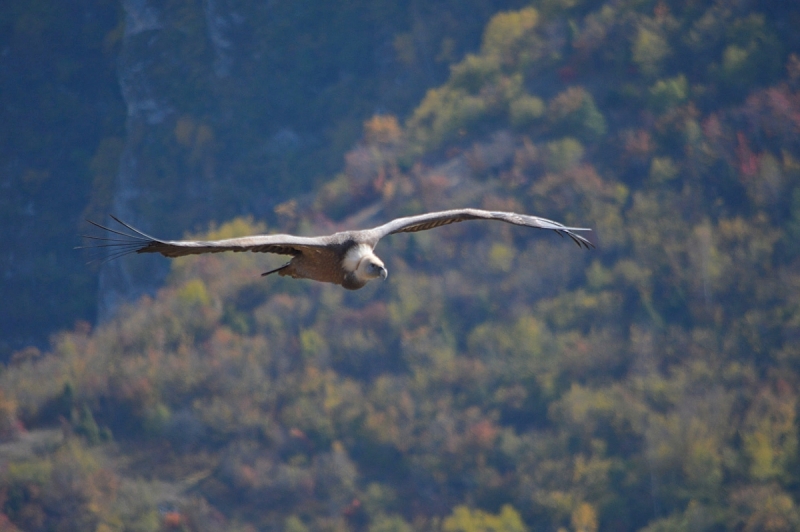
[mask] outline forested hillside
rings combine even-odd
[[[285,201],[276,208],[275,222],[240,217],[211,227],[204,239],[267,232],[324,233],[434,209],[468,206],[531,213],[593,230],[594,250],[583,250],[551,233],[490,222],[470,222],[382,240],[377,250],[389,269],[389,278],[352,293],[335,286],[260,275],[282,259],[251,254],[174,259],[166,284],[154,295],[126,306],[104,325],[81,324],[56,336],[49,351],[23,350],[0,374],[0,521],[7,530],[554,531],[791,531],[800,528],[800,491],[797,406],[800,386],[800,28],[800,9],[787,2],[549,1],[494,16],[485,28],[480,50],[451,65],[448,81],[429,91],[408,117],[378,114],[364,122],[360,140],[346,154],[342,172],[321,185],[310,201]],[[123,258],[133,270],[141,257]]]

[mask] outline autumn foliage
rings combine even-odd
[[[174,260],[168,282],[158,293],[129,304],[107,323],[56,335],[49,352],[17,360],[0,374],[0,521],[21,530],[560,531],[790,531],[800,527],[797,400],[800,383],[800,96],[799,38],[781,22],[800,18],[795,6],[762,13],[742,2],[585,3],[556,1],[498,15],[488,26],[481,49],[453,65],[450,80],[430,91],[406,122],[383,114],[365,122],[363,140],[349,152],[343,172],[323,186],[310,206],[282,205],[290,229],[323,232],[354,223],[364,225],[407,214],[464,205],[527,212],[594,229],[595,251],[578,250],[569,240],[502,224],[469,222],[427,232],[387,237],[377,248],[391,275],[353,294],[328,285],[258,275],[270,268],[270,257],[243,254]],[[210,239],[282,229],[239,218],[212,229]]]

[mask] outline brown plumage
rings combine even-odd
[[[466,208],[424,214],[400,218],[370,229],[339,232],[328,236],[308,237],[280,234],[251,236],[211,241],[194,241],[188,240],[170,241],[154,238],[112,216],[114,220],[134,234],[120,231],[89,221],[93,225],[115,235],[103,237],[85,235],[85,237],[102,243],[90,247],[109,247],[115,251],[108,260],[131,253],[159,253],[167,257],[228,251],[239,252],[262,252],[293,256],[287,264],[263,274],[277,273],[282,276],[334,283],[353,290],[361,288],[372,279],[387,277],[387,271],[382,261],[372,252],[380,239],[391,234],[422,231],[449,224],[469,220],[495,220],[522,226],[552,230],[562,236],[566,235],[581,247],[595,247],[590,241],[574,232],[591,229],[566,227],[560,223],[530,215]]]

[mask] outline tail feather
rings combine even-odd
[[[290,266],[291,262],[287,262],[287,263],[279,267],[261,274],[262,277],[264,277],[274,273],[278,273]]]

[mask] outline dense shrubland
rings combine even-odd
[[[429,232],[386,238],[377,248],[390,270],[389,280],[353,293],[331,286],[258,275],[273,263],[261,256],[207,256],[175,260],[164,289],[121,310],[114,320],[92,329],[84,324],[55,336],[50,352],[22,351],[1,375],[0,434],[4,439],[0,502],[9,530],[333,530],[556,531],[795,530],[800,525],[797,403],[800,363],[800,48],[796,32],[800,9],[776,6],[765,12],[740,2],[616,2],[603,5],[554,1],[497,16],[488,25],[480,51],[453,65],[448,82],[430,91],[406,122],[379,115],[365,123],[362,141],[347,154],[344,171],[326,183],[308,208],[289,202],[278,207],[282,228],[238,218],[211,230],[212,239],[267,230],[326,231],[431,209],[465,205],[528,212],[595,229],[596,251],[580,251],[566,239],[500,224],[463,223]]]

